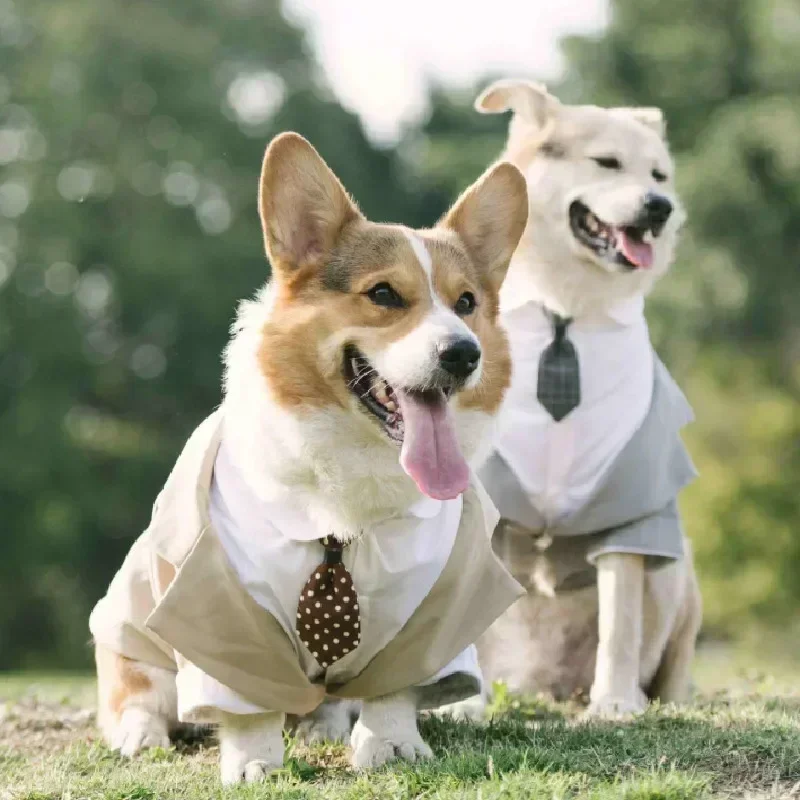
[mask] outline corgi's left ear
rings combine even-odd
[[[343,228],[350,222],[362,216],[336,176],[309,142],[297,133],[284,133],[273,139],[266,151],[260,179],[259,208],[267,254],[276,273],[287,275],[323,265],[335,246]]]
[[[660,138],[666,139],[666,122],[662,110],[656,107],[620,107],[612,110],[615,112],[632,118],[649,128],[659,135]]]
[[[518,244],[526,225],[528,216],[528,202],[526,182],[520,171],[510,163],[501,162],[490,169],[460,196],[450,211],[443,218],[437,225],[454,231],[465,244],[473,260],[495,291],[499,290],[508,268],[509,262]]]

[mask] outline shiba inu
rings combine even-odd
[[[221,773],[224,782],[256,781],[283,763],[282,731],[286,715],[303,717],[309,736],[341,735],[347,726],[348,700],[363,700],[351,740],[355,767],[371,767],[397,757],[411,760],[431,754],[416,728],[416,709],[472,694],[481,683],[473,642],[523,591],[491,552],[490,536],[498,516],[468,466],[484,447],[511,373],[507,340],[497,321],[499,288],[528,216],[525,180],[514,166],[500,163],[469,188],[434,228],[420,231],[367,221],[317,152],[298,134],[282,134],[266,149],[258,203],[273,277],[255,299],[242,304],[225,357],[224,401],[192,435],[155,504],[151,521],[91,616],[99,681],[99,722],[108,742],[127,756],[167,741],[178,721],[219,723]]]
[[[481,663],[490,678],[507,680],[513,689],[547,692],[559,698],[586,692],[593,714],[616,715],[643,710],[649,696],[672,702],[687,699],[690,669],[701,611],[690,546],[684,538],[676,503],[678,492],[695,474],[678,432],[692,418],[689,405],[653,351],[643,311],[644,297],[671,264],[684,213],[674,188],[675,168],[666,143],[663,117],[659,109],[565,106],[542,87],[521,79],[493,83],[475,102],[482,113],[513,112],[504,158],[519,167],[529,184],[529,221],[501,292],[501,315],[511,340],[514,379],[501,411],[496,448],[480,473],[503,518],[495,536],[495,549],[530,592],[499,620],[479,644]]]

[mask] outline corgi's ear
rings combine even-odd
[[[666,139],[666,121],[661,109],[654,107],[621,107],[613,109],[614,112],[634,119],[652,130],[659,135],[660,138]]]
[[[450,211],[443,218],[437,226],[454,231],[464,243],[473,260],[493,289],[498,291],[505,277],[511,257],[516,249],[526,225],[528,216],[528,202],[526,182],[520,171],[510,163],[501,162],[490,169],[460,196]]]
[[[475,101],[475,109],[482,113],[500,113],[511,110],[528,122],[538,127],[544,127],[548,120],[556,115],[561,103],[548,92],[544,85],[521,79],[507,79],[494,82],[481,93]]]
[[[287,274],[321,266],[333,250],[344,226],[361,215],[339,180],[308,141],[297,133],[282,133],[271,142],[264,157],[260,181],[259,208],[266,251],[275,272]]]

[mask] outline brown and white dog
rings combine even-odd
[[[267,150],[261,175],[259,207],[273,278],[254,300],[242,304],[226,354],[222,444],[255,497],[268,502],[284,497],[302,509],[320,535],[332,534],[346,545],[379,522],[403,513],[425,496],[445,500],[459,497],[470,481],[469,463],[488,445],[493,419],[509,381],[510,363],[506,339],[498,324],[499,290],[528,216],[525,181],[513,165],[499,163],[467,190],[434,229],[418,230],[367,221],[313,147],[296,133],[277,136]],[[174,671],[111,651],[96,635],[100,703],[99,720],[109,743],[131,756],[143,747],[164,744],[178,714]],[[387,698],[365,699],[352,741],[356,766],[374,766],[397,756],[413,759],[430,753],[416,730],[416,707],[410,691]],[[257,779],[281,763],[283,714],[257,714],[245,720],[223,715],[220,728],[222,774],[226,782]]]
[[[560,698],[591,692],[591,712],[606,715],[642,711],[649,696],[676,702],[688,697],[691,664],[701,611],[690,545],[683,539],[674,503],[677,492],[693,471],[676,432],[689,415],[688,405],[653,352],[643,314],[643,298],[670,266],[684,214],[675,191],[675,168],[666,143],[661,111],[653,108],[609,108],[564,105],[541,86],[524,80],[501,80],[489,86],[475,102],[481,113],[513,112],[504,158],[519,167],[529,184],[529,221],[501,292],[501,313],[511,336],[515,376],[507,399],[518,398],[508,429],[510,465],[514,449],[528,474],[521,481],[536,512],[501,522],[495,537],[495,547],[530,593],[498,621],[479,646],[483,668],[488,678],[505,679],[514,690],[547,692]],[[623,507],[609,524],[608,511],[617,499],[603,495],[602,523],[596,529],[569,525],[589,506],[592,492],[612,473],[649,414],[660,383],[673,402],[660,426],[665,434],[626,462],[628,473],[647,475],[663,451],[677,454],[660,474],[680,475],[666,505],[645,510],[663,512],[647,535],[658,537],[658,525],[672,537],[669,552],[645,546],[629,530],[641,518]],[[581,361],[581,405],[563,420],[549,418],[537,400],[537,366],[542,347],[553,341],[552,314],[567,321]],[[596,573],[576,589],[560,591],[543,566],[555,539],[571,549],[572,568]],[[484,471],[485,483],[504,518],[510,514]],[[596,532],[601,543],[578,552],[577,542]],[[610,542],[609,531],[627,524],[624,542]],[[646,569],[646,563],[664,555],[659,569]],[[619,341],[632,352],[628,359],[616,349]]]

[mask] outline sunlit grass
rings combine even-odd
[[[708,693],[689,709],[654,708],[630,724],[582,721],[579,707],[549,703],[542,699],[500,695],[488,726],[430,718],[422,720],[423,735],[433,748],[436,758],[420,765],[398,764],[368,775],[356,775],[347,766],[347,748],[326,744],[309,748],[290,741],[285,769],[263,785],[225,790],[218,783],[216,746],[213,740],[152,751],[131,762],[113,755],[98,739],[90,716],[78,707],[93,704],[92,676],[53,674],[0,675],[0,799],[5,800],[149,800],[179,798],[288,798],[296,800],[347,800],[407,798],[498,800],[502,798],[627,798],[631,800],[724,797],[790,797],[800,783],[800,694],[794,692],[788,667],[775,678],[738,655],[710,650],[698,662],[699,683]],[[736,687],[733,692],[722,691],[723,683]]]

